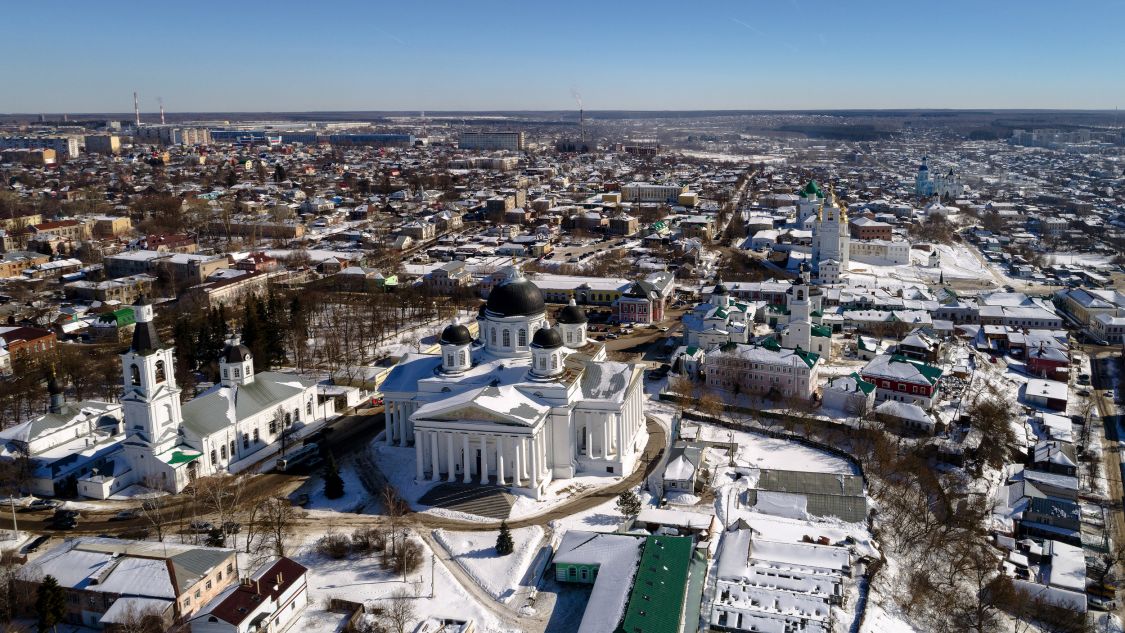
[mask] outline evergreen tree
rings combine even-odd
[[[173,325],[173,339],[177,354],[177,365],[188,371],[193,370],[197,365],[197,337],[200,327],[194,327],[188,315],[180,314],[176,319]]]
[[[58,623],[62,621],[66,614],[67,608],[66,596],[64,591],[53,576],[47,575],[38,587],[35,605],[35,610],[37,617],[37,632],[42,633],[54,631]]]
[[[256,297],[250,297],[244,305],[241,334],[241,343],[249,349],[255,360],[257,371],[266,371],[268,364],[262,349],[261,323],[257,306],[258,302]]]
[[[641,509],[641,502],[638,496],[632,490],[627,490],[618,497],[616,504],[617,510],[628,518],[634,517],[638,515]]]
[[[276,165],[274,172],[274,182],[279,183],[285,181],[287,177],[286,171],[280,163]]]
[[[514,550],[514,544],[511,533],[506,521],[502,521],[495,546],[496,553],[501,556],[505,556],[511,554]]]
[[[333,454],[328,451],[327,456],[324,476],[325,486],[325,496],[329,499],[336,499],[341,498],[344,494],[344,481],[340,475],[337,463]]]
[[[285,363],[287,359],[285,349],[286,315],[281,305],[281,301],[275,293],[271,291],[265,304],[268,317],[267,326],[265,330],[265,346],[271,367],[276,367]]]

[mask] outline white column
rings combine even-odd
[[[610,454],[610,439],[608,429],[608,418],[603,417],[602,422],[602,437],[603,457],[608,458]]]
[[[513,455],[514,462],[512,472],[513,470],[513,484],[517,487],[522,487],[522,475],[521,470],[522,466],[521,459],[521,454],[522,438],[516,437],[518,438],[514,438]]]
[[[507,485],[504,476],[504,452],[505,436],[497,436],[495,441],[496,449],[496,461],[497,483],[499,485]]]
[[[463,446],[463,483],[468,484],[471,480],[470,442],[468,433],[462,434]]]
[[[416,479],[419,483],[423,480],[424,476],[423,464],[424,456],[423,445],[418,442],[415,443],[416,461]]]
[[[532,488],[538,489],[539,474],[538,459],[538,449],[536,440],[534,437],[530,440],[531,456],[531,478]]]
[[[487,454],[487,437],[485,434],[481,434],[480,438],[481,458],[481,463],[479,476],[480,483],[484,484],[488,483],[488,473],[489,471]]]
[[[393,432],[394,428],[393,407],[392,403],[387,402],[385,408],[385,441],[387,445],[393,445],[394,434]]]
[[[431,446],[432,481],[440,481],[440,457],[439,434],[435,431],[429,433],[429,442]]]
[[[447,440],[448,471],[447,476],[447,481],[452,482],[456,480],[455,465],[456,464],[454,447],[455,437],[453,433],[444,434]]]
[[[624,444],[625,440],[624,427],[624,421],[627,413],[620,414],[615,421],[615,428],[617,449],[617,453],[620,459],[625,453],[626,449]]]
[[[584,414],[585,422],[584,430],[585,436],[585,445],[586,455],[589,459],[593,457],[593,448],[592,437],[590,429],[590,420],[588,414]]]

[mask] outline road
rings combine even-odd
[[[1107,370],[1107,363],[1120,362],[1119,358],[1107,351],[1091,353],[1091,396],[1095,401],[1099,415],[1103,422],[1103,470],[1108,484],[1110,500],[1106,525],[1111,540],[1110,551],[1122,544],[1125,537],[1125,465],[1122,460],[1121,440],[1125,438],[1119,438],[1120,422],[1113,399],[1113,381]],[[1125,609],[1118,609],[1118,615],[1125,615]],[[1101,349],[1093,346],[1083,346],[1092,350]]]

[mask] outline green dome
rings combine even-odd
[[[808,198],[814,197],[825,198],[825,196],[819,187],[815,180],[811,180],[798,192],[800,196]]]

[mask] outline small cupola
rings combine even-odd
[[[229,387],[254,383],[254,367],[252,354],[248,347],[232,341],[226,345],[219,358],[221,380],[223,385]]]
[[[562,336],[556,328],[550,328],[545,326],[537,331],[533,337],[530,347],[532,352],[532,363],[531,374],[535,377],[544,378],[556,376],[563,372],[563,355],[564,345]]]
[[[575,301],[572,297],[570,302],[557,313],[557,326],[566,346],[572,349],[578,349],[587,344],[586,336],[588,319],[584,311],[577,306]]]
[[[469,329],[455,321],[444,329],[439,340],[442,357],[442,372],[449,374],[462,373],[471,367],[471,356],[470,349],[473,339]]]

